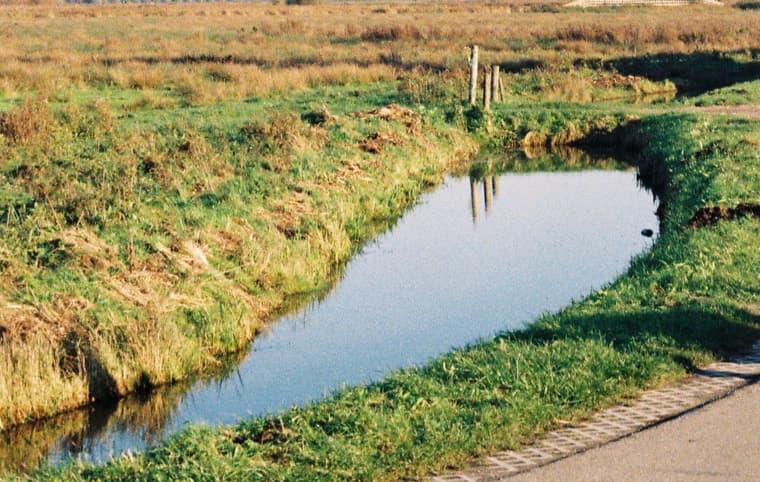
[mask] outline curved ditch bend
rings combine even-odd
[[[626,269],[632,257],[651,246],[652,240],[639,234],[645,227],[657,231],[656,204],[651,195],[640,188],[634,170],[590,170],[578,172],[503,174],[479,178],[449,177],[441,187],[429,193],[390,230],[371,243],[347,266],[343,278],[330,294],[272,325],[270,330],[255,340],[243,361],[215,379],[164,388],[108,406],[93,407],[0,435],[0,466],[31,469],[41,461],[56,463],[72,455],[99,462],[128,450],[138,450],[154,445],[189,422],[222,424],[317,399],[342,386],[377,380],[392,369],[420,364],[441,353],[507,329],[518,329],[545,312],[555,311],[612,281]]]

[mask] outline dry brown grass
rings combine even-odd
[[[760,14],[747,10],[701,6],[682,8],[623,9],[617,13],[566,11],[545,2],[508,2],[488,5],[454,4],[325,5],[292,7],[252,4],[123,5],[97,6],[0,6],[0,93],[19,95],[30,91],[47,94],[61,90],[112,87],[143,90],[168,89],[194,104],[223,99],[234,99],[325,84],[361,83],[396,78],[399,71],[421,67],[455,70],[465,67],[466,45],[473,42],[483,45],[483,62],[518,66],[522,61],[554,66],[580,58],[662,52],[689,52],[697,50],[738,50],[759,48]]]
[[[22,340],[7,340],[0,344],[0,363],[6,376],[0,377],[0,393],[3,394],[0,406],[0,430],[5,428],[3,424],[23,421],[32,414],[56,412],[61,405],[71,407],[87,402],[87,381],[84,376],[78,375],[75,370],[61,370],[62,348],[55,345],[44,335],[34,335]],[[40,383],[28,383],[31,379]],[[82,359],[75,362],[84,363]]]
[[[51,126],[52,120],[47,105],[46,101],[39,101],[27,100],[18,108],[8,113],[0,112],[0,137],[4,137],[13,143],[25,143],[39,138],[48,134]]]

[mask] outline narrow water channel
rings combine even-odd
[[[342,279],[328,295],[277,321],[266,333],[256,339],[240,363],[214,379],[160,389],[148,395],[128,398],[110,406],[92,407],[0,435],[0,467],[30,468],[45,460],[53,464],[72,455],[99,462],[129,450],[139,450],[153,445],[190,422],[217,425],[317,399],[344,385],[373,381],[396,368],[423,364],[432,357],[504,330],[519,329],[546,312],[553,312],[610,282],[626,270],[631,258],[651,246],[653,239],[641,236],[642,228],[657,231],[656,204],[651,194],[639,187],[634,169],[487,175],[450,177],[437,189],[427,194],[391,230],[366,246],[347,266]]]

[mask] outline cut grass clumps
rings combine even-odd
[[[35,472],[37,479],[148,479],[158,477],[181,478],[243,478],[261,480],[390,480],[424,476],[462,464],[474,455],[500,449],[513,449],[530,442],[543,431],[588,416],[593,411],[626,399],[644,388],[679,379],[702,364],[748,348],[760,335],[760,323],[753,308],[760,302],[760,252],[756,249],[760,220],[748,216],[697,229],[687,225],[691,215],[706,204],[753,201],[760,186],[756,174],[760,161],[755,150],[747,148],[745,140],[757,136],[757,124],[682,115],[648,117],[632,127],[647,141],[641,156],[642,170],[659,177],[662,201],[667,207],[659,240],[650,252],[636,258],[627,274],[611,285],[556,314],[543,316],[531,327],[446,354],[423,367],[398,371],[380,383],[341,390],[323,401],[223,428],[190,427],[145,454],[119,458],[102,466],[78,464]]]

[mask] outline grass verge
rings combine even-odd
[[[157,448],[136,456],[122,457],[102,466],[72,463],[65,467],[42,469],[33,475],[40,480],[260,479],[265,480],[384,480],[421,476],[461,464],[474,455],[498,449],[515,448],[564,421],[582,418],[595,410],[627,398],[643,388],[678,379],[697,366],[745,348],[760,336],[757,307],[760,302],[760,252],[755,248],[760,234],[760,220],[750,217],[720,220],[705,228],[690,227],[693,216],[703,207],[758,203],[760,162],[756,143],[760,140],[760,124],[748,121],[681,115],[662,115],[649,117],[632,127],[645,142],[640,159],[642,174],[656,180],[665,206],[661,236],[652,251],[637,258],[626,275],[604,289],[554,315],[544,316],[529,328],[452,352],[420,368],[402,370],[376,384],[346,389],[325,400],[268,417],[256,418],[228,428],[189,427]]]

